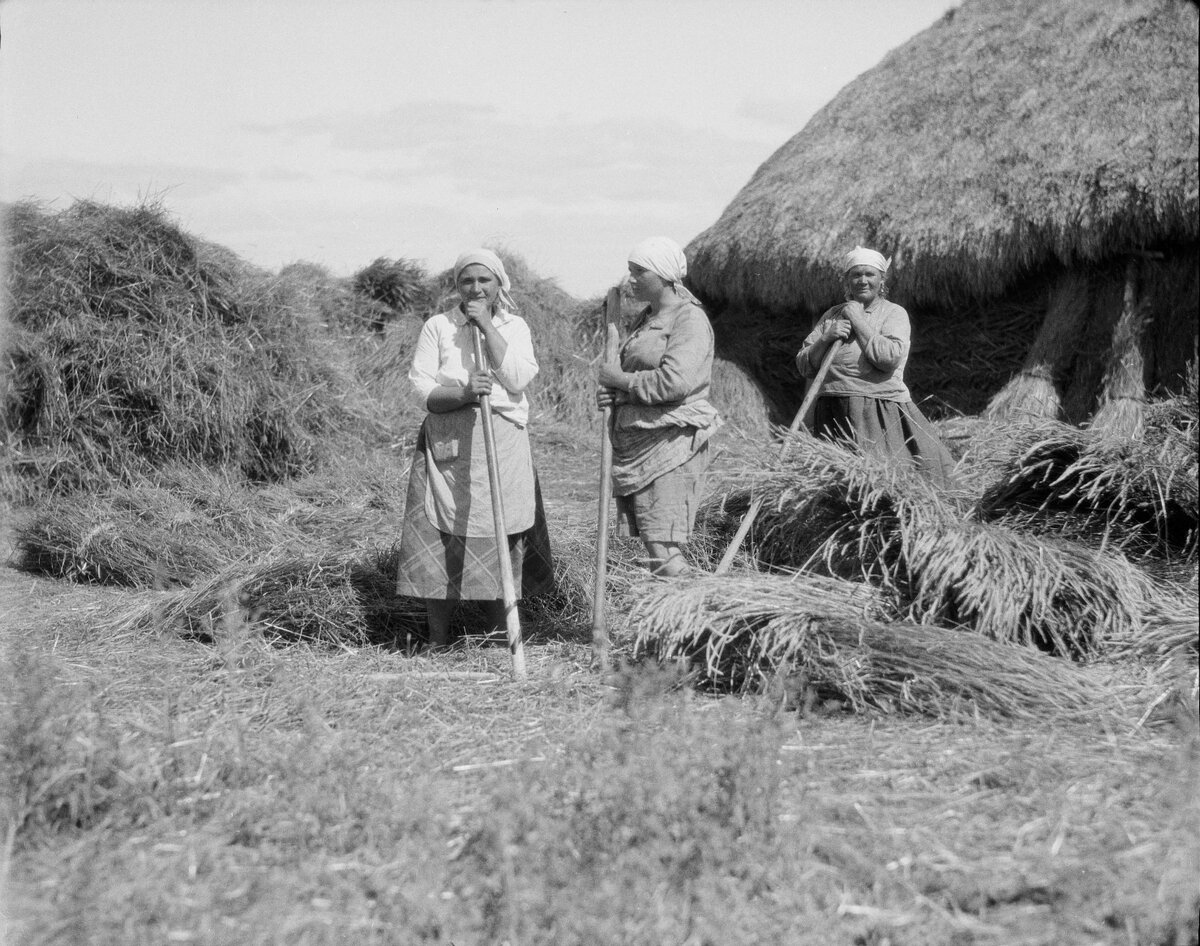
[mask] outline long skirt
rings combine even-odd
[[[917,471],[938,485],[950,488],[953,484],[954,460],[916,404],[858,396],[822,396],[817,399],[813,417],[813,433],[827,440],[849,442],[866,454],[883,458],[909,461]]]
[[[644,541],[680,544],[687,543],[693,529],[697,512],[703,493],[709,461],[709,445],[706,440],[684,463],[661,475],[647,485],[630,494],[616,497],[618,535],[640,538]]]
[[[441,531],[432,524],[426,509],[428,478],[425,429],[423,425],[414,451],[409,477],[398,566],[397,595],[446,600],[496,600],[503,598],[498,551],[494,537],[463,536]],[[553,588],[553,566],[549,539],[539,483],[534,471],[534,521],[530,529],[507,536],[516,595],[520,598],[545,593]]]

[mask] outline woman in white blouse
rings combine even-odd
[[[517,597],[524,597],[550,589],[553,573],[547,529],[528,437],[529,401],[524,391],[539,371],[526,321],[517,315],[509,292],[510,282],[501,259],[489,250],[479,249],[462,254],[454,265],[454,281],[460,300],[456,307],[431,317],[422,328],[408,376],[414,392],[427,413],[418,436],[410,472],[398,570],[397,593],[426,600],[430,645],[448,645],[452,612],[457,600],[485,601],[492,631],[504,631],[504,612],[479,398],[490,396],[502,501]],[[487,365],[476,365],[472,332],[481,332]]]

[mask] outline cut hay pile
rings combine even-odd
[[[801,433],[783,465],[765,456],[761,473],[746,473],[711,494],[701,511],[701,529],[718,535],[717,545],[725,544],[756,496],[764,501],[746,545],[756,564],[775,569],[819,568],[834,576],[870,582],[897,596],[904,617],[923,623],[965,627],[998,641],[1033,645],[1063,654],[1080,654],[1107,640],[1136,636],[1161,593],[1147,575],[1122,558],[1064,540],[1037,537],[971,518],[969,497],[944,494],[908,472]]]
[[[254,560],[234,562],[187,589],[167,592],[130,610],[116,622],[122,627],[165,630],[205,640],[216,639],[218,628],[230,621],[253,626],[269,640],[339,647],[355,647],[374,644],[407,648],[427,638],[424,601],[395,595],[397,547],[363,546],[350,551],[326,554],[279,548]],[[570,536],[555,543],[555,583],[549,593],[521,600],[522,630],[527,639],[586,639],[590,631],[591,581],[595,546],[580,536]],[[608,574],[609,601],[614,612],[628,612],[636,582],[645,574],[630,554],[632,547],[616,544]],[[452,630],[476,635],[486,623],[480,606],[467,601],[456,609]]]
[[[264,563],[239,563],[227,567],[190,590],[176,592],[138,606],[119,621],[120,626],[171,631],[206,641],[216,640],[223,624],[252,625],[268,640],[354,648],[371,643],[403,645],[413,635],[424,637],[424,603],[395,597],[396,551],[377,548],[342,554],[284,556]]]
[[[914,712],[940,717],[974,713],[1013,719],[1093,717],[1108,695],[1096,675],[1076,665],[1027,648],[1011,647],[975,634],[902,622],[884,622],[888,608],[879,591],[867,584],[796,573],[787,577],[763,575],[713,576],[685,583],[660,582],[642,589],[630,618],[640,645],[664,661],[684,659],[715,689],[760,691],[781,685],[784,698],[805,702],[832,697],[849,703],[856,711]]]
[[[10,325],[5,342],[6,381],[1,408],[10,464],[33,488],[94,489],[144,473],[170,461],[236,469],[251,480],[270,481],[314,469],[324,457],[358,439],[378,438],[383,430],[369,397],[357,379],[348,351],[293,280],[271,277],[224,250],[184,234],[156,207],[115,208],[84,201],[54,214],[29,201],[9,207],[4,219],[9,261],[5,305]]]
[[[1058,534],[1113,547],[1143,560],[1154,558],[1168,563],[1195,564],[1197,550],[1198,510],[1198,433],[1194,371],[1189,394],[1149,406],[1143,435],[1136,438],[1113,436],[1103,426],[1082,429],[1051,422],[1010,430],[1006,443],[1010,458],[979,501],[980,516],[1029,531]]]
[[[371,300],[378,305],[378,317],[371,322],[373,327],[380,328],[389,320],[407,313],[426,313],[431,305],[434,286],[430,277],[419,264],[411,260],[380,257],[356,273],[351,279],[350,285],[358,296]]]

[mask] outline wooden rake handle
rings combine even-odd
[[[507,533],[502,503],[502,496],[489,395],[481,395],[479,399],[480,405],[498,558],[501,572],[501,587],[508,643],[511,657],[513,677],[520,679],[526,676],[522,637]],[[472,333],[475,358],[479,370],[488,370],[488,362],[484,352],[482,332],[476,324]]]
[[[822,387],[836,353],[842,346],[843,340],[835,339],[830,345],[804,398],[789,427],[789,437],[784,440],[780,450],[780,460],[785,457],[791,442],[790,435],[798,431],[801,425],[808,426],[807,418],[813,407]],[[719,575],[727,572],[754,522],[761,508],[763,501],[761,497],[755,497],[743,518],[734,536],[713,573]]]
[[[591,629],[593,649],[598,666],[602,669],[607,668],[609,661],[609,641],[606,619],[606,584],[612,466],[613,462],[611,429],[613,416],[613,407],[603,407],[600,473],[598,495],[597,534]],[[611,288],[605,300],[605,340],[604,359],[606,364],[616,364],[619,356],[619,331],[618,326],[621,310],[620,289]]]

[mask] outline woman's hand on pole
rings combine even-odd
[[[597,404],[599,408],[614,407],[628,401],[627,389],[630,382],[630,375],[616,366],[605,363],[601,365],[598,372],[598,379]]]
[[[630,383],[630,375],[614,365],[602,364],[599,369],[598,376],[598,383],[603,387],[613,389],[617,391],[627,391]]]
[[[470,374],[468,385],[469,390],[477,401],[480,397],[491,395],[493,383],[492,378],[488,372],[476,371]]]
[[[838,317],[827,322],[824,328],[821,339],[825,344],[829,344],[836,340],[844,341],[849,338],[852,331],[852,326],[850,321],[846,318]]]

